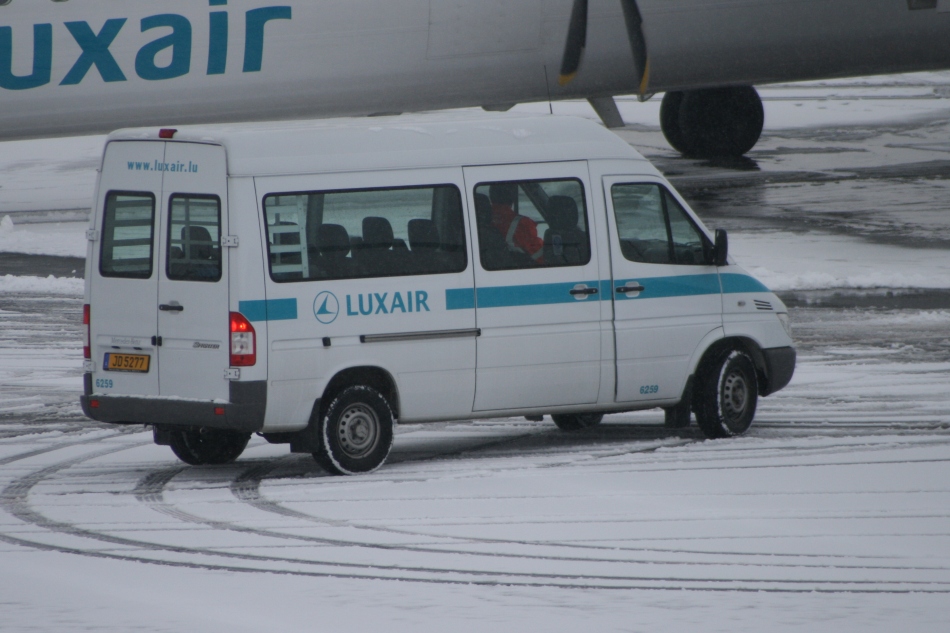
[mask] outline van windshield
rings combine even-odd
[[[467,262],[460,191],[453,185],[276,194],[267,195],[264,200],[271,279],[280,282],[344,279],[420,274],[458,273],[466,269]]]

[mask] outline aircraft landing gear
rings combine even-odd
[[[761,99],[752,86],[741,86],[687,91],[667,92],[661,104],[660,119],[663,133],[672,147],[686,156],[701,158],[741,156],[750,150],[758,141],[764,125],[764,112]]]

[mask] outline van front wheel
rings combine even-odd
[[[184,462],[190,465],[213,465],[226,464],[234,461],[243,453],[250,439],[250,434],[214,429],[200,429],[198,430],[173,430],[169,432],[169,440],[170,446],[175,455]]]
[[[734,350],[723,355],[704,372],[700,380],[700,393],[695,405],[698,425],[707,438],[713,439],[737,436],[746,432],[751,425],[756,411],[758,391],[756,372],[751,358],[743,352]]]
[[[584,414],[555,414],[551,417],[559,429],[563,431],[577,431],[596,426],[601,423],[604,414],[590,413]]]
[[[329,473],[352,475],[374,471],[384,463],[392,447],[394,432],[394,415],[386,398],[374,388],[362,385],[347,387],[333,399],[320,423],[320,448],[312,454],[315,460]]]

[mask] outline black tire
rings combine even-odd
[[[169,432],[170,447],[176,456],[182,461],[191,465],[217,465],[230,463],[234,461],[242,454],[251,438],[251,434],[214,429],[202,429],[198,430],[173,430]]]
[[[313,454],[314,459],[331,474],[348,475],[372,472],[382,466],[389,454],[393,442],[395,421],[391,407],[385,397],[374,388],[362,385],[356,385],[345,389],[335,396],[321,420],[319,429],[320,447]]]
[[[685,93],[679,106],[679,128],[681,144],[685,147],[681,151],[688,156],[703,158],[742,156],[754,147],[760,137],[764,124],[764,111],[760,97],[752,86],[741,86],[690,91]]]
[[[685,93],[680,91],[672,91],[666,93],[661,103],[660,114],[660,121],[662,132],[669,143],[674,149],[682,154],[689,154],[689,147],[684,138],[680,125],[680,116],[681,106]]]
[[[747,354],[738,350],[731,350],[717,357],[699,377],[699,391],[695,404],[695,411],[698,425],[707,438],[713,439],[737,436],[746,432],[751,425],[756,411],[758,392],[757,376],[753,362]]]
[[[582,413],[580,414],[555,414],[551,416],[554,422],[560,430],[570,432],[578,431],[599,425],[603,419],[604,415],[597,413]]]

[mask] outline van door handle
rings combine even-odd
[[[616,288],[616,292],[623,294],[635,292],[642,292],[646,289],[642,286],[638,285],[636,286],[623,286]]]
[[[576,288],[571,290],[570,293],[572,296],[585,295],[593,295],[598,293],[598,288]]]
[[[184,306],[179,305],[159,304],[159,310],[169,312],[181,312],[184,310]]]

